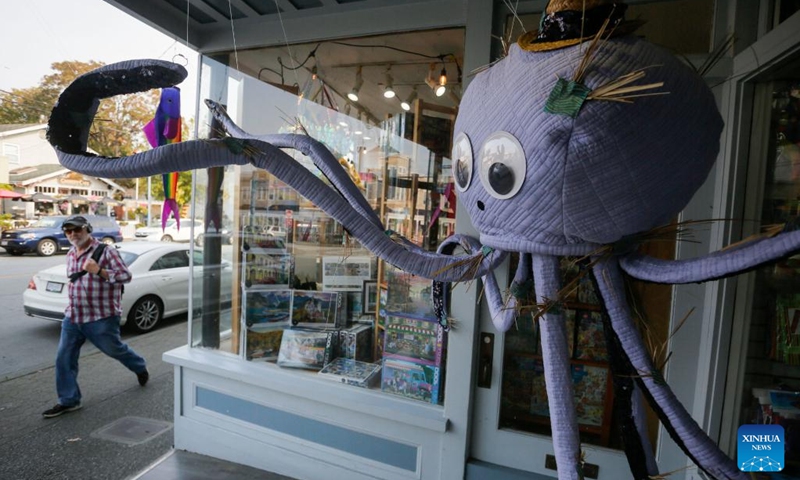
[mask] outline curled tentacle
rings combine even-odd
[[[155,60],[140,60],[109,65],[83,75],[74,81],[62,94],[51,118],[49,140],[54,147],[62,165],[76,172],[103,177],[130,178],[233,164],[243,165],[249,163],[265,169],[312,201],[351,232],[367,248],[378,256],[408,272],[428,278],[446,281],[460,281],[480,277],[497,266],[505,257],[505,253],[493,250],[480,251],[468,257],[454,257],[428,252],[424,255],[390,239],[380,224],[364,221],[364,213],[354,209],[350,201],[340,195],[331,195],[331,188],[279,148],[259,140],[241,140],[233,138],[218,140],[196,140],[167,145],[127,157],[113,158],[99,157],[86,152],[86,139],[100,99],[123,93],[130,93],[169,85],[185,76],[183,68],[172,63]]]
[[[493,270],[482,277],[485,299],[490,311],[493,324],[498,331],[505,332],[511,328],[517,316],[517,298],[512,296],[504,300]],[[461,246],[468,252],[480,251],[484,249],[476,238],[456,234],[446,238],[439,246],[436,252],[451,255],[457,246]],[[446,300],[448,285],[434,279],[432,289],[434,312],[440,323],[447,328],[447,309]],[[521,284],[530,278],[531,264],[530,254],[522,254],[515,276],[514,283]]]
[[[539,322],[541,334],[542,350],[542,358],[545,368],[545,378],[553,442],[559,480],[577,480],[583,477],[580,465],[580,441],[574,403],[573,384],[565,323],[560,309],[551,309],[541,317]],[[551,299],[556,298],[560,289],[560,270],[558,258],[551,256],[533,255],[532,259],[537,301],[544,303]]]
[[[361,192],[350,179],[349,175],[330,151],[321,143],[307,135],[287,134],[254,135],[245,131],[235,124],[221,105],[211,100],[205,100],[206,104],[214,116],[221,124],[228,134],[236,138],[260,140],[280,148],[292,148],[311,158],[314,163],[331,182],[340,194],[347,198],[362,215],[367,220],[378,226],[382,225],[380,219]]]
[[[145,91],[156,88],[171,87],[183,81],[187,75],[185,68],[175,63],[158,60],[131,60],[104,66],[82,75],[75,79],[62,93],[52,111],[48,124],[48,140],[59,151],[69,153],[85,153],[91,125],[100,100],[114,96]]]
[[[624,287],[619,267],[615,259],[599,259],[594,268],[595,277],[611,321],[612,328],[636,374],[639,385],[673,439],[698,467],[715,479],[734,479],[747,480],[747,475],[739,471],[736,464],[724,454],[699,426],[680,403],[653,364],[634,324],[624,298]]]
[[[634,278],[658,283],[675,284],[702,282],[740,273],[768,262],[777,260],[800,250],[800,229],[779,234],[775,237],[756,240],[728,250],[719,251],[700,257],[684,260],[663,260],[639,254],[633,254],[620,258],[620,264],[623,270]]]

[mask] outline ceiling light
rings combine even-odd
[[[409,111],[410,109],[417,97],[417,91],[415,86],[412,90],[411,94],[409,96],[405,101],[401,102],[401,108],[406,111]]]
[[[362,135],[363,132],[360,130],[355,130],[353,133],[356,135]]]
[[[340,125],[343,127],[347,127],[349,125],[346,122],[342,121],[340,121],[339,124]]]
[[[371,139],[370,137],[366,137],[366,136],[362,138],[365,140],[371,140]]]
[[[355,84],[353,88],[347,95],[348,99],[354,102],[358,102],[359,99],[358,94],[363,83],[362,72],[362,68],[360,66],[357,70]]]
[[[383,96],[388,99],[394,98],[396,94],[393,89],[393,80],[390,73],[391,67],[387,68],[385,86]]]
[[[447,76],[446,69],[443,67],[440,74],[439,79],[439,85],[444,87],[447,83]]]
[[[434,90],[435,95],[438,97],[439,97],[443,96],[446,91],[446,86],[442,85],[438,85]]]
[[[318,77],[317,72],[317,67],[318,66],[314,65],[311,70],[312,80],[317,80]]]

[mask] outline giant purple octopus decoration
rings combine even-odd
[[[387,230],[328,148],[308,136],[292,134],[250,135],[232,122],[218,103],[205,102],[230,136],[224,139],[187,141],[122,158],[99,157],[86,152],[88,134],[100,98],[174,86],[187,76],[182,66],[158,60],[135,60],[105,66],[79,77],[63,92],[50,117],[48,137],[65,168],[99,177],[137,177],[234,164],[251,164],[266,170],[318,205],[376,255],[404,270],[436,281],[434,291],[441,292],[442,283],[482,278],[493,321],[501,332],[511,328],[524,296],[504,298],[492,271],[513,251],[521,255],[510,290],[516,292],[533,280],[541,334],[547,393],[550,401],[552,436],[560,480],[582,478],[580,441],[574,406],[564,319],[558,308],[552,308],[562,289],[559,266],[561,256],[587,256],[607,314],[608,347],[615,376],[615,401],[627,406],[627,415],[620,419],[624,446],[634,479],[645,479],[658,473],[641,414],[641,396],[649,402],[675,441],[699,468],[715,479],[749,478],[705,434],[676,398],[656,368],[631,317],[623,283],[623,271],[636,279],[673,284],[708,281],[742,272],[800,251],[800,231],[789,225],[780,233],[692,260],[664,261],[635,253],[642,233],[666,224],[682,210],[708,174],[717,155],[722,124],[711,93],[697,73],[665,51],[631,35],[601,40],[578,81],[574,72],[587,54],[585,44],[541,52],[513,45],[507,57],[477,75],[465,93],[456,123],[453,157],[455,182],[462,208],[466,208],[481,240],[457,235],[446,239],[438,253],[428,252]],[[668,95],[610,99],[594,94],[614,80],[645,71],[648,81],[660,82]],[[310,157],[331,183],[325,183],[281,149],[295,149]],[[460,245],[468,255],[447,255]]]

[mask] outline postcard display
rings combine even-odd
[[[577,420],[582,437],[595,439],[592,443],[608,446],[610,440],[613,396],[613,388],[605,342],[603,326],[604,319],[593,283],[588,275],[580,275],[581,270],[565,260],[561,267],[566,283],[576,278],[575,288],[565,299],[563,316],[566,323]],[[538,323],[528,315],[518,317],[517,326],[506,333],[501,402],[501,426],[535,432],[545,433],[549,427],[549,408],[544,376],[544,367],[541,353]]]
[[[244,338],[241,343],[244,347],[243,356],[248,360],[277,360],[280,347],[282,342],[284,329],[291,325],[291,318],[293,298],[293,292],[290,288],[293,271],[293,257],[283,248],[267,248],[253,247],[247,244],[243,247],[242,262],[242,306],[244,327],[242,330]]]
[[[444,365],[446,341],[446,333],[440,324],[434,318],[397,313],[387,313],[385,321],[381,385],[382,391],[396,395],[435,404],[443,403],[444,389]]]

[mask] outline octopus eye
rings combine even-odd
[[[457,135],[454,141],[452,154],[452,158],[454,163],[453,168],[453,172],[457,191],[462,192],[466,191],[471,182],[473,167],[473,159],[471,143],[467,135],[462,132]]]
[[[482,184],[489,194],[498,199],[507,199],[513,197],[521,188],[525,178],[527,165],[525,155],[521,145],[514,136],[506,132],[499,131],[490,135],[484,143],[481,150],[480,176]]]

